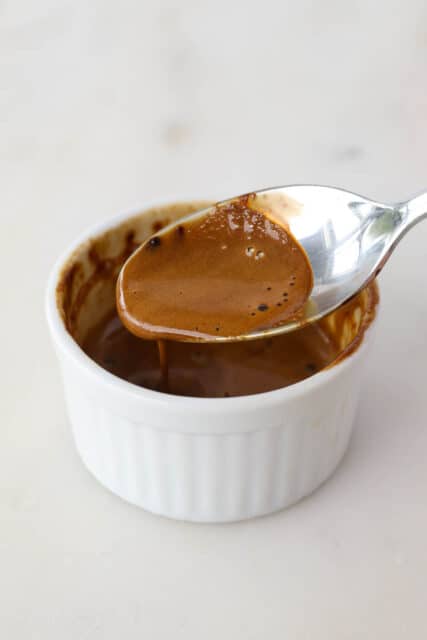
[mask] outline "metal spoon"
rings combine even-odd
[[[406,202],[391,205],[381,204],[345,190],[331,187],[310,185],[295,185],[257,191],[252,205],[268,212],[269,216],[286,225],[304,248],[309,258],[314,276],[314,285],[304,315],[298,320],[262,331],[236,337],[212,336],[211,342],[229,342],[275,335],[291,331],[304,324],[316,321],[339,307],[361,290],[371,280],[376,277],[401,239],[410,228],[427,216],[427,193]],[[184,221],[205,215],[211,208],[189,215]],[[176,224],[183,224],[182,218]]]

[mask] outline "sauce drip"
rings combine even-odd
[[[164,340],[157,340],[158,353],[159,359],[161,378],[160,390],[164,392],[169,392],[169,366],[168,359],[167,342]]]
[[[312,270],[305,252],[288,230],[271,219],[265,212],[252,207],[253,196],[249,195],[227,204],[219,204],[206,214],[171,228],[152,237],[133,254],[121,271],[117,286],[117,309],[123,324],[136,336],[149,339],[198,340],[244,335],[288,322],[302,314],[313,285]]]
[[[340,351],[333,337],[326,328],[315,323],[291,333],[259,340],[229,343],[211,343],[167,342],[168,380],[168,393],[196,397],[229,397],[255,394],[285,387],[305,379],[333,362]],[[159,355],[155,341],[137,338],[125,328],[115,311],[90,330],[82,346],[86,353],[101,366],[117,376],[139,386],[165,392],[164,383],[159,365]]]

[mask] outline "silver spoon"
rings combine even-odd
[[[254,208],[260,207],[278,222],[285,223],[293,235],[304,248],[309,258],[314,276],[314,285],[304,314],[300,319],[272,328],[236,337],[212,336],[211,342],[230,342],[245,339],[252,339],[280,334],[294,330],[300,326],[320,319],[345,303],[376,277],[401,239],[410,228],[427,216],[427,193],[405,202],[392,205],[381,204],[345,190],[331,187],[310,185],[295,185],[262,190],[255,193]],[[165,229],[205,215],[213,209],[209,208],[190,215]]]

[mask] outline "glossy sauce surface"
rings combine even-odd
[[[301,315],[313,285],[312,270],[304,250],[287,230],[261,211],[253,208],[250,194],[226,205],[217,205],[208,214],[185,222],[153,237],[130,257],[120,274],[117,287],[117,308],[122,321],[129,331],[140,337],[151,339],[167,338],[177,340],[206,339],[210,337],[243,335],[282,324]]]
[[[115,375],[139,386],[180,395],[198,397],[223,397],[255,394],[284,387],[309,377],[332,362],[339,351],[332,337],[320,325],[314,324],[289,334],[261,340],[222,344],[167,342],[168,376],[168,389],[164,389],[164,379],[161,374],[156,341],[140,339],[129,332],[122,324],[115,311],[92,329],[83,344],[84,351],[100,365]]]

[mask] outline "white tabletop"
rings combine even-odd
[[[258,187],[297,182],[336,184],[384,201],[404,198],[427,187],[427,14],[424,0],[342,2],[217,0],[209,9],[197,0],[182,0],[178,3],[114,1],[25,0],[0,4],[0,191],[2,302],[0,473],[0,637],[5,640],[228,639],[388,640],[426,637],[427,545],[426,265],[427,261],[427,222],[409,234],[381,276],[382,311],[375,349],[368,367],[354,438],[340,469],[322,489],[290,510],[269,517],[235,525],[205,526],[167,521],[126,504],[103,489],[80,464],[66,418],[59,375],[43,316],[43,292],[48,271],[58,252],[91,223],[152,198],[231,195]]]

